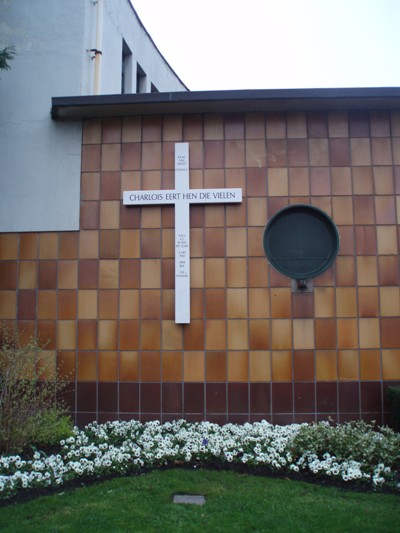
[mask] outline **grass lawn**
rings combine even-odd
[[[0,531],[24,533],[35,532],[105,532],[109,533],[128,532],[238,532],[265,531],[298,533],[303,532],[364,532],[399,532],[400,497],[396,495],[360,493],[284,479],[274,479],[223,471],[171,469],[133,477],[118,478],[73,490],[66,490],[56,494],[0,508]],[[207,503],[203,506],[172,503],[173,494],[204,494]]]

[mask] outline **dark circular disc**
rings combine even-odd
[[[272,266],[281,273],[293,279],[300,280],[313,278],[321,274],[331,266],[339,251],[339,234],[336,226],[330,217],[320,209],[306,204],[296,204],[284,208],[274,215],[267,224],[264,233],[263,242],[265,253]]]

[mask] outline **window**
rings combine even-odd
[[[144,71],[139,64],[140,63],[137,63],[136,82],[136,92],[139,93],[145,93],[146,91],[146,81],[147,77]]]
[[[132,93],[132,53],[127,44],[123,39],[122,50],[122,57],[121,80],[121,93],[123,94],[128,93]]]

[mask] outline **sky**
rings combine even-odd
[[[400,86],[400,0],[136,0],[131,1],[142,22],[160,51],[178,76],[192,90],[270,89],[344,87],[387,87]]]

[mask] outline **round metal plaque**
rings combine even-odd
[[[336,226],[330,217],[320,209],[306,204],[297,204],[286,207],[275,214],[267,223],[264,233],[263,242],[265,253],[272,266],[281,273],[295,280],[304,280],[313,278],[321,274],[331,266],[339,252],[339,234]]]

